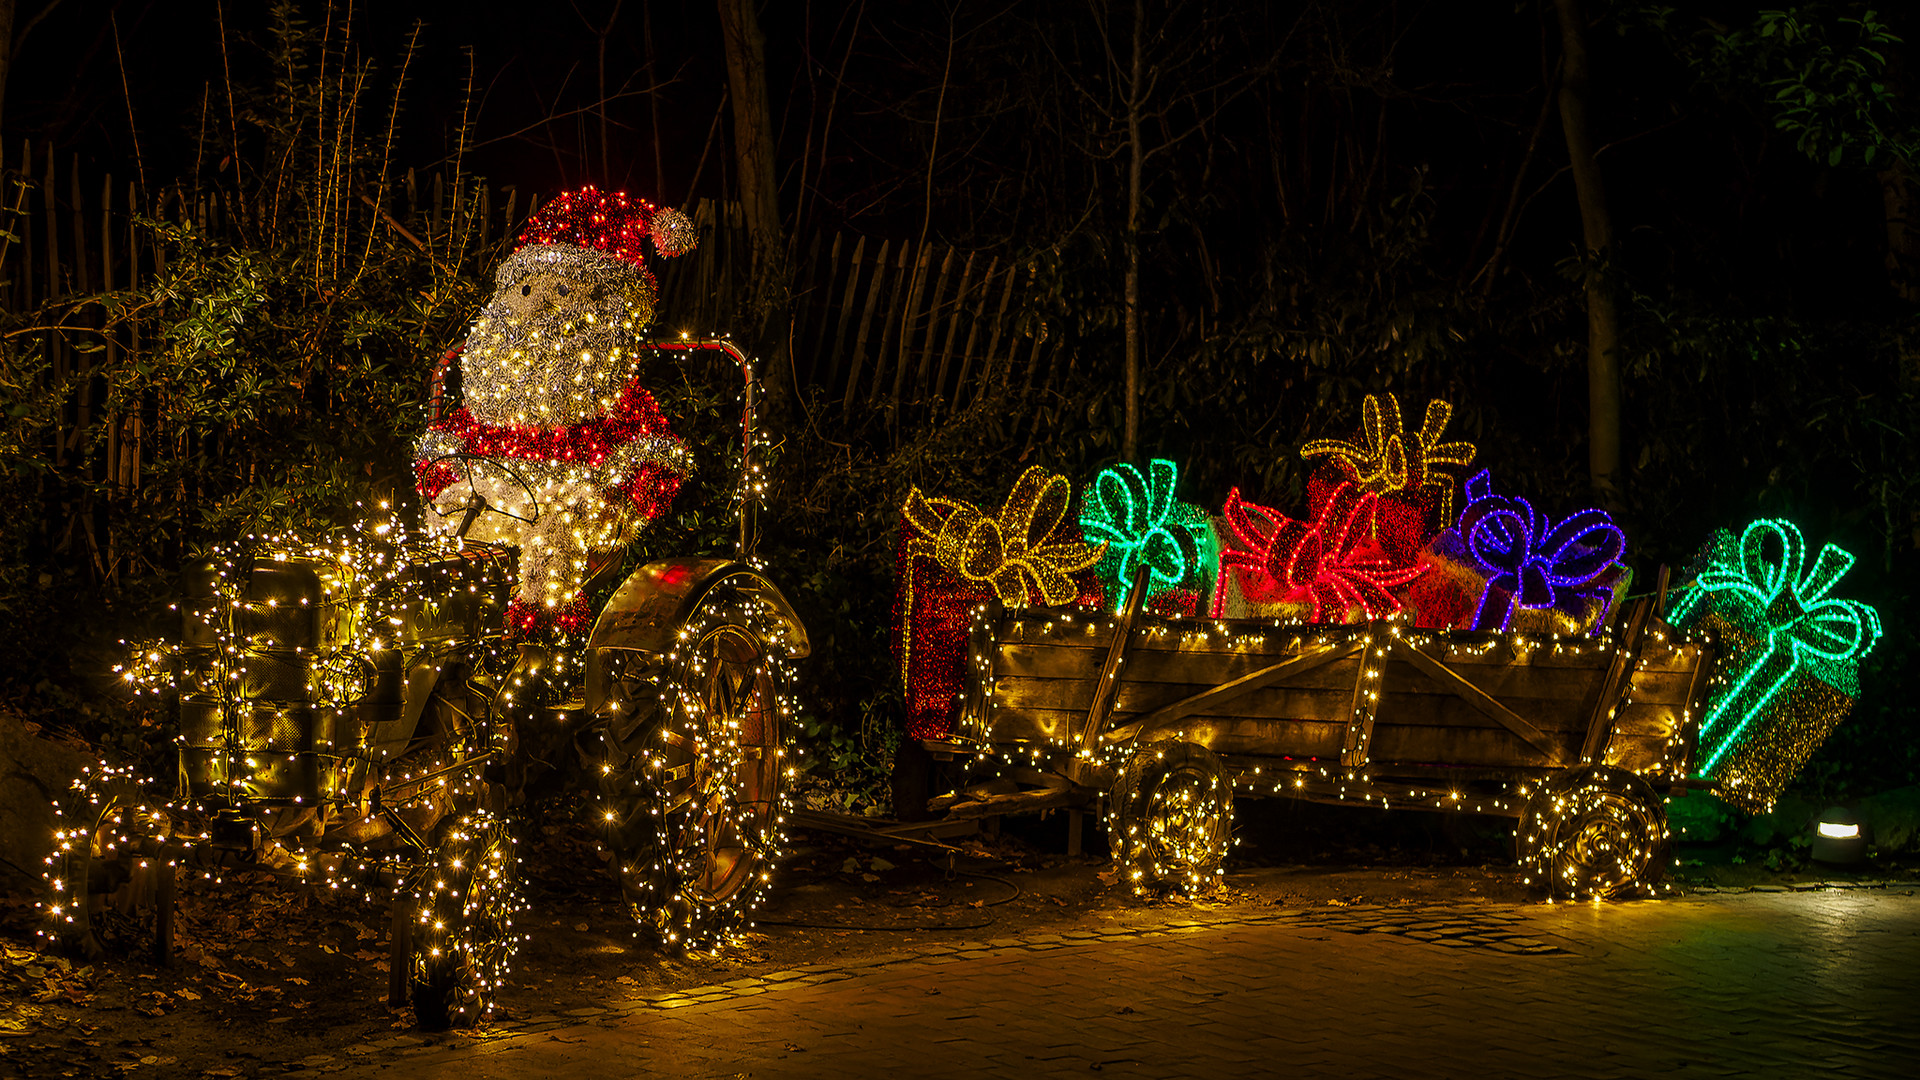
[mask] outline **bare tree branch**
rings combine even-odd
[[[64,0],[50,0],[45,6],[14,33],[10,49],[10,57],[13,61],[18,59],[29,34],[57,8]]]

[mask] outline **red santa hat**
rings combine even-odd
[[[638,323],[650,323],[654,314],[655,281],[645,262],[643,241],[649,241],[658,254],[671,257],[692,250],[697,244],[696,230],[684,214],[619,192],[607,193],[590,186],[559,194],[535,213],[520,236],[518,246],[496,271],[496,288],[505,290],[531,273],[556,273],[616,288],[636,298]]]
[[[627,196],[624,192],[605,193],[590,185],[575,191],[562,192],[533,215],[519,239],[519,247],[542,244],[567,244],[604,253],[635,266],[644,267],[642,240],[650,240],[659,256],[677,256],[693,249],[698,240],[691,222],[679,211]]]

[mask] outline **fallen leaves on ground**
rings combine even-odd
[[[8,984],[18,985],[33,1001],[43,1003],[59,1001],[81,1005],[87,1004],[93,997],[93,969],[89,967],[75,968],[66,958],[44,954],[32,949],[6,945],[0,948],[0,990]]]

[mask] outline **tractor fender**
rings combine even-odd
[[[780,632],[764,645],[790,659],[802,659],[811,653],[805,625],[778,587],[752,566],[726,558],[662,560],[644,565],[629,576],[607,602],[590,632],[586,653],[586,698],[590,711],[606,694],[605,654],[610,650],[628,650],[663,658],[673,648],[679,630],[703,600],[722,586],[757,598],[772,613]]]

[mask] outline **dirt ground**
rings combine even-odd
[[[500,1002],[507,1018],[553,1017],[627,998],[889,951],[914,942],[1012,937],[1054,928],[1181,919],[1192,912],[1448,901],[1533,902],[1504,855],[1507,822],[1424,815],[1393,817],[1289,803],[1243,807],[1225,893],[1207,901],[1137,899],[1115,881],[1095,833],[1086,856],[1065,856],[1065,817],[1012,820],[999,835],[967,838],[951,859],[921,847],[872,845],[830,833],[796,832],[758,929],[722,953],[667,957],[638,943],[587,834],[566,824],[537,825],[528,861],[529,935]],[[32,896],[6,900],[0,968],[0,1076],[248,1077],[302,1069],[303,1060],[413,1031],[411,1013],[386,1006],[388,909],[311,887],[231,877],[220,884],[183,882],[178,905],[178,952],[172,967],[159,967],[146,954],[151,922],[110,917],[110,958],[91,967],[34,951]],[[1680,887],[1736,887],[1849,877],[1846,872],[1817,866],[1779,873],[1730,861],[1727,851],[1682,850]],[[1881,863],[1852,876],[1912,878],[1916,868]]]

